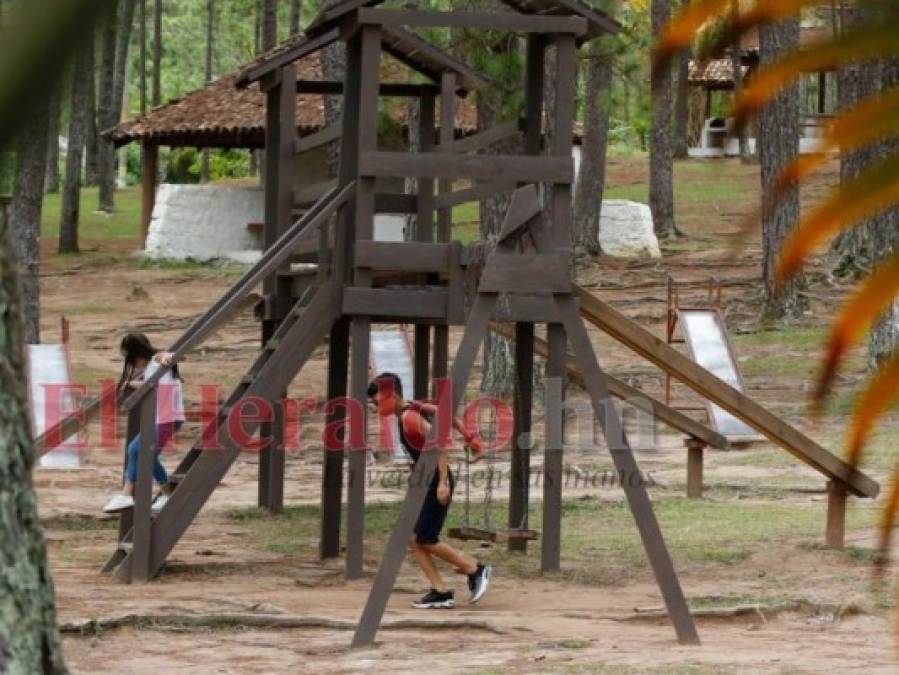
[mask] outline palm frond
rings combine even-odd
[[[880,554],[876,561],[876,571],[881,576],[885,570],[892,544],[893,534],[899,512],[899,466],[893,472],[891,487],[883,507],[880,526],[880,536],[878,548]]]
[[[899,107],[899,89],[894,89],[870,97],[835,118],[825,127],[820,139],[820,146],[817,152],[797,156],[783,171],[776,182],[773,193],[775,199],[780,198],[787,189],[810,175],[828,160],[831,152],[838,150],[844,153],[851,152],[870,144],[892,136],[899,135],[899,115],[895,114]]]
[[[692,3],[680,12],[667,26],[660,37],[654,51],[653,56],[656,68],[663,68],[670,65],[672,58],[682,50],[690,45],[692,40],[708,21],[727,11],[733,0],[700,0]]]
[[[828,393],[839,366],[851,348],[856,345],[869,330],[876,320],[891,304],[899,292],[899,252],[896,252],[875,268],[872,272],[855,290],[841,308],[831,327],[824,362],[814,396],[815,405],[820,406]]]
[[[899,353],[894,353],[878,370],[857,400],[849,434],[847,456],[847,462],[854,466],[858,464],[863,448],[879,418],[899,399],[899,389],[896,385],[899,380]]]
[[[899,202],[899,155],[893,155],[874,165],[843,185],[816,207],[793,228],[783,244],[775,276],[781,281],[790,278],[802,267],[809,256],[824,241],[860,219],[880,212]]]

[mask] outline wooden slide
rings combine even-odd
[[[878,483],[850,465],[756,402],[700,366],[665,342],[583,288],[576,285],[575,291],[579,301],[581,317],[630,348],[702,396],[735,416],[776,444],[811,466],[850,493],[863,497],[875,497],[879,491]]]

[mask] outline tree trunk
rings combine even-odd
[[[692,55],[689,47],[680,51],[677,63],[677,76],[674,109],[674,138],[673,155],[675,159],[686,159],[688,155],[687,131],[689,111],[689,63]],[[682,0],[680,8],[684,8],[689,4],[687,0]]]
[[[601,253],[599,238],[600,216],[603,195],[611,101],[611,91],[613,71],[613,57],[607,46],[594,41],[588,52],[585,67],[584,131],[581,149],[581,159],[574,200],[574,226],[575,246],[584,248],[591,256]]]
[[[27,343],[38,343],[40,339],[39,277],[40,257],[40,230],[44,184],[46,173],[48,113],[46,106],[35,106],[32,118],[21,131],[14,191],[10,212],[10,231],[16,247],[16,258],[19,264],[25,324],[25,335]]]
[[[213,60],[214,52],[215,0],[207,0],[206,33],[206,51],[205,74],[205,82],[208,84],[213,79]],[[210,152],[208,148],[204,148],[201,157],[201,182],[206,184],[209,180],[209,168]]]
[[[111,11],[102,26],[102,41],[97,113],[98,131],[102,132],[114,125],[114,103],[116,60],[116,42],[118,13]],[[110,143],[97,134],[97,182],[99,186],[99,210],[109,212],[113,211],[114,152]]]
[[[60,179],[59,162],[60,158],[59,147],[59,139],[61,126],[60,119],[61,115],[62,93],[62,85],[55,85],[50,91],[50,97],[48,103],[48,128],[47,161],[45,184],[45,192],[55,194],[59,192],[60,186]]]
[[[649,200],[652,213],[655,233],[660,239],[676,235],[676,229],[674,213],[673,166],[671,139],[672,78],[670,66],[659,68],[653,65],[651,69],[651,98],[650,159]],[[671,0],[651,0],[652,34],[657,38],[670,18]]]
[[[65,182],[62,200],[60,223],[59,253],[79,253],[78,232],[80,213],[81,181],[82,162],[87,124],[87,102],[90,76],[88,50],[93,48],[92,44],[78,52],[73,73],[68,140],[68,151],[66,162]]]
[[[890,308],[873,328],[869,337],[868,362],[869,368],[873,371],[892,355],[899,343],[899,302],[894,301]],[[868,225],[869,245],[875,264],[880,262],[899,251],[899,207],[894,207],[871,218]],[[899,85],[899,59],[891,59],[881,62],[881,81],[879,91],[886,91]],[[876,150],[880,160],[899,153],[899,144],[894,137],[877,143]]]
[[[155,0],[154,13],[154,21],[153,60],[153,73],[151,97],[153,107],[161,105],[161,65],[163,45],[162,40],[162,32],[163,0]]]
[[[324,48],[320,53],[321,69],[324,80],[337,81],[343,82],[346,68],[345,49],[341,43],[335,43]],[[342,96],[324,96],[325,110],[325,120],[327,125],[340,123]],[[330,177],[336,177],[339,167],[339,140],[328,145],[328,169]],[[324,10],[341,0],[319,0],[319,9]]]
[[[830,250],[836,254],[834,270],[837,275],[858,279],[868,273],[876,252],[871,246],[869,227],[874,219],[864,219],[853,227],[843,231],[834,240]],[[863,63],[852,63],[837,70],[838,104],[841,111],[847,110],[862,100],[883,90],[882,75],[882,63],[877,60]],[[875,143],[853,152],[841,155],[840,175],[841,183],[850,181],[879,158],[881,147]],[[865,17],[861,8],[841,7],[841,30],[845,30]]]
[[[302,8],[302,4],[301,0],[291,0],[290,22],[289,24],[291,36],[298,34],[300,32]]]
[[[92,30],[88,40],[91,49],[87,55],[89,62],[89,70],[87,114],[87,124],[85,141],[86,145],[85,152],[85,174],[84,181],[85,185],[97,185],[97,151],[98,147],[97,134],[97,106],[96,63],[95,53],[96,43],[96,31]]]
[[[514,388],[514,353],[511,341],[490,331],[484,341],[484,366],[481,390],[491,396],[503,399],[511,396]],[[503,121],[504,108],[513,97],[516,88],[521,87],[518,78],[513,81],[498,81],[495,87],[477,92],[477,117],[478,129],[488,129]],[[501,193],[479,201],[479,224],[481,238],[485,240],[498,234],[511,200],[511,195]],[[487,52],[486,58],[497,57],[504,60],[508,58],[508,51],[516,46],[508,40],[500,39],[482,47]],[[520,139],[513,138],[496,144],[484,150],[485,153],[510,155],[522,152]],[[545,108],[547,120],[551,119],[550,108]],[[545,91],[554,87],[544,87],[544,105],[547,104]],[[546,62],[550,61],[549,49]],[[506,11],[498,7],[496,11]]]
[[[115,36],[110,32],[107,37],[113,39],[114,49],[111,99],[107,100],[104,108],[105,116],[101,115],[101,132],[112,128],[121,121],[127,72],[127,64],[130,41],[133,26],[136,0],[120,0],[117,24],[114,28]],[[114,198],[116,183],[116,160],[114,144],[101,136],[99,140],[99,210],[112,213],[115,209]],[[109,64],[104,63],[104,69]]]
[[[0,671],[11,673],[67,673],[57,626],[53,586],[47,562],[47,551],[38,516],[32,474],[35,457],[30,433],[25,381],[24,343],[31,338],[23,334],[20,298],[28,294],[19,286],[11,241],[20,237],[20,232],[7,227],[0,218],[0,353],[3,363],[3,385],[0,390],[0,505],[0,555],[4,563],[0,566]],[[36,123],[28,132],[39,147],[42,164],[46,161],[46,116],[42,125]],[[41,175],[34,177],[42,187],[44,177],[42,165]],[[32,191],[39,203],[42,190]]]
[[[277,0],[263,0],[262,39],[262,45],[263,51],[268,51],[272,49],[276,46],[278,41],[277,34],[277,8],[278,4]]]
[[[770,195],[781,170],[797,156],[799,143],[799,84],[793,84],[784,90],[762,109],[759,122],[759,133],[763,210],[762,232],[764,283],[765,287],[763,317],[767,322],[800,317],[806,305],[798,291],[804,283],[799,275],[783,285],[779,291],[775,288],[774,271],[782,243],[800,216],[799,190],[796,185],[776,203],[771,203]],[[779,56],[797,50],[799,43],[799,20],[794,19],[775,24],[762,26],[760,30],[760,56],[762,67],[775,61]]]
[[[143,116],[147,111],[147,93],[148,95],[147,81],[147,0],[139,0],[139,99],[140,111]]]

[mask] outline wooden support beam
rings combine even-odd
[[[374,151],[377,146],[378,108],[378,94],[382,31],[378,26],[364,26],[349,40],[348,47],[346,98],[343,107],[356,109],[345,134],[346,144],[353,144],[358,152]],[[347,516],[347,534],[345,579],[359,579],[364,573],[365,477],[368,451],[366,435],[363,432],[362,446],[349,444],[349,470]],[[367,389],[369,373],[371,316],[369,312],[352,317],[352,350],[350,393],[362,417],[361,428],[366,430],[367,404]],[[360,177],[350,215],[350,237],[344,250],[347,262],[351,261],[354,247],[360,242],[373,240],[374,234],[375,196],[375,180],[370,177]],[[359,291],[371,291],[371,271],[365,268],[355,268],[352,272],[352,281]],[[340,168],[344,179],[360,174],[357,154],[351,154]]]
[[[156,434],[156,391],[152,390],[143,400],[140,410],[140,447],[137,462],[137,478],[134,488],[133,529],[130,581],[140,583],[148,581],[152,575],[150,566],[151,546],[151,519],[153,495],[153,467],[155,456]]]
[[[587,21],[581,18],[572,16],[529,15],[512,12],[479,13],[458,11],[441,12],[416,9],[416,10],[360,8],[357,13],[358,24],[369,24],[393,27],[419,27],[464,28],[526,33],[561,33],[580,36],[587,32]]]
[[[340,138],[342,130],[340,124],[335,123],[320,130],[314,133],[298,138],[295,143],[294,152],[298,155],[320,147],[328,145]]]
[[[349,580],[358,579],[364,576],[365,489],[365,478],[368,448],[364,442],[361,446],[348,444],[349,464],[347,514],[347,540],[345,572],[345,578]],[[362,429],[366,429],[367,407],[367,388],[369,376],[370,335],[371,319],[365,316],[357,316],[352,319],[351,327],[352,339],[351,368],[350,376],[351,380],[350,395],[358,403],[357,408],[362,416],[360,423]]]
[[[845,546],[845,522],[847,502],[847,491],[838,483],[832,480],[827,482],[827,510],[825,540],[828,547],[839,550],[843,550]]]
[[[435,272],[446,273],[449,265],[450,244],[411,242],[358,241],[356,246],[355,263],[357,267],[365,267],[374,270],[388,270],[410,272]]]
[[[291,49],[283,51],[274,57],[267,59],[262,63],[242,71],[237,78],[236,87],[244,88],[273,72],[277,72],[281,67],[295,62],[339,40],[340,36],[340,29],[332,29],[303,41]]]
[[[375,213],[381,213],[404,214],[416,214],[419,210],[419,203],[418,196],[411,194],[389,193],[379,193],[375,195]]]
[[[560,571],[561,543],[561,527],[563,475],[563,426],[564,366],[566,351],[566,337],[563,325],[556,323],[547,324],[548,357],[545,374],[545,439],[542,534],[541,547],[541,572],[556,572]]]
[[[435,209],[435,182],[433,178],[427,177],[420,177],[416,182],[418,201],[418,207],[415,222],[415,240],[422,242],[430,242],[434,240]],[[436,101],[434,95],[423,96],[419,101],[419,151],[421,157],[433,152],[435,141],[435,107]]]
[[[439,209],[450,209],[454,206],[465,203],[481,200],[499,193],[510,192],[516,188],[516,182],[499,179],[456,191],[452,191],[451,185],[435,199],[435,207]]]
[[[229,436],[227,420],[223,420],[217,431],[223,448],[212,452],[200,452],[184,478],[164,508],[153,522],[150,551],[151,559],[150,571],[153,575],[161,568],[172,549],[189,526],[235,460],[243,449]],[[243,394],[248,397],[253,396],[269,399],[284,391],[305,362],[326,336],[336,316],[333,300],[333,289],[326,285],[318,289],[308,304],[302,320],[285,322],[279,330],[280,347],[274,352],[264,352],[257,361],[254,380]],[[245,433],[252,434],[256,430],[252,422],[245,422]]]
[[[517,120],[495,126],[461,138],[451,141],[448,150],[458,154],[478,151],[505,140],[515,137],[521,133],[522,122]]]
[[[455,137],[455,88],[456,78],[455,73],[446,72],[441,75],[439,101],[439,123],[437,152],[444,153],[450,153],[452,143]],[[438,181],[438,195],[435,201],[434,207],[437,211],[437,241],[442,242],[449,242],[452,237],[452,210],[449,205],[441,206],[439,202],[440,198],[452,192],[452,182],[446,179]],[[435,335],[435,340],[442,339]]]
[[[511,443],[511,457],[508,517],[508,527],[515,529],[526,529],[528,525],[531,442],[533,398],[534,356],[534,323],[515,323],[515,373],[513,403],[513,427]],[[508,541],[508,550],[522,552],[527,551],[527,540],[513,538]]]
[[[604,373],[609,391],[616,397],[639,409],[652,415],[654,420],[658,420],[691,438],[696,438],[711,447],[723,450],[728,448],[728,441],[724,436],[681,412],[649,396],[644,392],[607,373]],[[579,369],[573,355],[565,354],[565,370],[569,379],[581,387],[585,386],[583,374]],[[547,342],[539,337],[534,337],[534,353],[548,360],[550,352]],[[490,328],[510,339],[514,339],[514,333],[506,323],[493,323]],[[537,314],[537,307],[535,306],[532,314]]]
[[[323,195],[336,188],[338,184],[337,180],[330,179],[309,185],[305,185],[297,191],[294,197],[294,206],[305,206],[316,202],[321,199]]]
[[[573,171],[572,142],[576,100],[576,75],[577,71],[575,38],[570,35],[560,35],[556,37],[555,81],[553,85],[556,89],[553,131],[550,153],[555,159],[566,163]],[[572,223],[572,181],[552,181],[550,202],[551,226],[556,249],[570,253],[570,234]]]
[[[703,441],[693,438],[689,438],[685,440],[685,445],[687,449],[687,478],[686,493],[688,498],[694,499],[698,499],[702,498],[703,490],[703,456],[706,445]]]
[[[334,406],[327,416],[326,421],[330,428],[338,429],[338,443],[332,447],[324,446],[323,451],[321,509],[320,559],[335,558],[340,555],[340,541],[342,498],[344,471],[344,426],[340,423],[346,416],[345,406]],[[328,356],[327,397],[328,401],[334,401],[346,397],[349,359],[349,320],[341,317],[333,324],[330,334]]]
[[[141,229],[140,240],[141,248],[145,248],[147,236],[155,204],[157,186],[158,182],[159,158],[159,145],[145,139],[141,144]]]
[[[415,324],[414,329],[413,357],[414,361],[413,378],[413,397],[417,400],[427,399],[429,394],[430,335],[430,324]]]
[[[418,98],[429,95],[434,96],[439,92],[439,88],[433,84],[393,83],[381,83],[378,90],[379,96],[386,97]],[[297,93],[307,95],[342,95],[344,90],[343,82],[333,81],[321,81],[297,80]]]
[[[570,289],[570,283],[566,257],[560,254],[546,254],[523,253],[512,255],[495,255],[484,269],[479,282],[479,289],[488,292],[513,293],[518,294],[564,292]]]
[[[394,317],[398,318],[415,317],[422,319],[446,320],[448,295],[446,288],[441,288],[408,290],[404,289],[381,289],[354,287],[349,287],[344,290],[343,313],[347,315],[367,315],[375,317]]]
[[[830,479],[838,481],[856,496],[876,497],[880,486],[866,475],[827,450],[768,410],[706,370],[659,338],[584,289],[576,287],[583,317],[614,338],[627,346],[704,397],[715,403]]]
[[[606,405],[610,395],[603,374],[573,298],[567,295],[555,295],[554,299],[561,316],[577,362],[584,374],[585,381],[594,409],[604,433],[615,467],[619,474],[625,495],[679,641],[683,644],[699,644],[699,637],[656,517],[640,471],[624,432],[621,419],[613,405]]]
[[[543,118],[543,102],[546,42],[546,35],[532,34],[527,36],[526,51],[525,81],[524,85],[525,99],[524,138],[525,136],[524,152],[529,155],[541,155],[543,136],[542,130]]]
[[[296,139],[296,65],[290,62],[278,71],[277,84],[266,91],[265,205],[265,222],[263,232],[263,248],[267,250],[273,247],[293,223],[293,169]],[[284,456],[282,430],[275,424],[265,422],[261,428],[261,436],[272,440],[260,450],[258,484],[258,505],[272,513],[279,513],[283,508]],[[263,280],[263,296],[265,300],[265,311],[262,328],[262,344],[266,344],[293,305],[290,283],[278,277],[277,270]]]
[[[409,540],[425,499],[428,487],[436,469],[440,449],[436,447],[422,452],[412,476],[394,528],[387,542],[381,562],[352,641],[353,648],[370,645],[374,640],[400,567],[406,556]],[[467,326],[452,366],[449,391],[443,391],[438,399],[438,419],[447,412],[452,416],[462,402],[472,365],[486,334],[489,318],[497,301],[497,295],[479,294],[472,308]],[[439,425],[434,424],[426,449],[436,442]]]
[[[487,180],[491,181],[502,179],[526,183],[539,182],[571,183],[573,179],[573,164],[570,154],[566,157],[536,157],[489,155],[448,155],[441,153],[431,153],[420,155],[400,152],[371,151],[360,153],[360,175],[375,177],[400,177]]]

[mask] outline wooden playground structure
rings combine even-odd
[[[267,97],[264,256],[171,346],[175,362],[197,347],[234,314],[261,283],[263,289],[262,348],[254,364],[240,379],[214,424],[224,449],[204,450],[198,440],[172,475],[177,487],[161,512],[152,515],[152,433],[142,434],[134,508],[122,514],[118,542],[104,569],[123,582],[146,581],[157,573],[242,450],[228,434],[227,416],[247,397],[261,397],[276,404],[315,349],[328,339],[327,399],[349,396],[360,403],[364,423],[372,324],[414,324],[414,397],[426,397],[433,382],[447,378],[436,394],[441,411],[459,408],[476,354],[491,326],[515,340],[515,386],[509,503],[510,529],[521,523],[529,502],[530,447],[518,442],[532,431],[534,354],[546,357],[545,440],[541,570],[560,569],[563,451],[563,378],[568,374],[585,387],[604,431],[617,472],[626,477],[641,476],[616,408],[603,404],[611,397],[645,400],[655,417],[686,435],[691,485],[701,481],[703,449],[727,447],[723,435],[603,372],[583,321],[589,322],[824,475],[828,481],[827,543],[841,547],[846,496],[874,497],[880,488],[874,481],[573,282],[569,275],[573,168],[570,146],[575,114],[575,57],[578,44],[619,28],[616,22],[575,0],[504,0],[511,12],[485,13],[380,9],[378,0],[345,0],[324,11],[307,27],[306,38],[244,70],[239,86],[261,86]],[[453,133],[454,98],[491,84],[487,79],[407,30],[411,27],[488,29],[525,35],[524,117],[458,140]],[[348,471],[345,577],[363,577],[366,447],[348,436],[345,447],[325,447],[322,475],[320,557],[340,555],[345,457]],[[352,642],[355,647],[373,642],[437,462],[437,452],[424,452],[405,497]],[[622,487],[680,643],[697,644],[698,635],[643,481],[622,480]],[[466,247],[451,239],[451,207],[502,192],[514,193],[499,236],[487,246]],[[341,148],[337,184],[303,212],[295,205],[291,168],[296,153],[337,140]],[[421,147],[415,152],[388,152],[377,147],[378,103],[380,96],[412,97],[420,102]],[[277,405],[275,421],[258,429],[274,442],[260,454],[259,504],[275,513],[282,508],[285,460]],[[310,94],[343,95],[343,115],[339,126],[297,139],[295,97]],[[342,40],[346,44],[347,68],[344,82],[308,82],[296,79],[295,61]],[[130,411],[128,437],[155,424],[156,389],[163,367],[124,403]],[[373,241],[375,213],[415,214],[416,227],[410,242]],[[380,60],[384,51],[419,73],[428,83],[380,82]],[[93,417],[105,402],[97,399],[37,440],[39,449],[50,434],[66,436]],[[524,152],[517,156],[475,154],[498,141],[521,135]],[[414,195],[381,191],[384,179],[416,178]],[[313,285],[290,269],[295,261],[318,263]],[[449,369],[449,326],[466,327]],[[555,109],[544,111],[543,92],[546,85],[555,87]],[[466,277],[474,269],[481,271],[475,295],[466,292]],[[555,50],[553,76],[544,79],[549,49]],[[507,545],[521,551],[527,537],[512,537]],[[535,336],[536,324],[546,324],[546,341]],[[338,422],[347,411],[338,408],[327,421]]]

